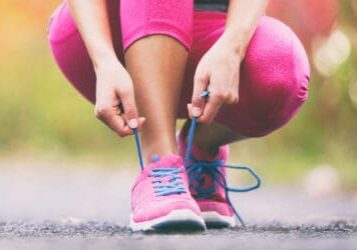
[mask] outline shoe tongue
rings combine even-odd
[[[194,144],[191,151],[193,157],[200,160],[205,161],[211,161],[222,160],[221,150],[217,149],[219,150],[217,152],[212,154],[202,150],[196,146]]]
[[[175,168],[183,166],[183,161],[181,157],[177,155],[173,155],[165,156],[160,157],[160,156],[156,154],[152,156],[152,160],[149,166],[149,167],[154,168],[164,167],[167,168]]]

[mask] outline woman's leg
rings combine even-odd
[[[143,148],[147,159],[150,154],[155,153],[163,155],[176,153],[175,130],[175,117],[188,53],[186,49],[190,46],[192,11],[192,0],[175,1],[171,0],[121,0],[121,14],[123,41],[124,47],[127,51],[126,55],[128,67],[134,81],[137,101],[141,113],[146,117],[147,121],[142,129]],[[132,210],[130,223],[132,230],[158,230],[162,227],[168,227],[193,230],[203,230],[205,226],[198,206],[189,192],[188,182],[182,159],[179,155],[163,158],[150,164],[140,173],[133,186],[131,204]],[[65,6],[57,11],[50,27],[50,38],[51,48],[58,64],[71,83],[86,97],[91,101],[95,103],[95,74],[85,47],[69,13],[68,8]],[[118,8],[111,6],[110,11],[116,11],[117,19],[112,22],[114,44],[118,55],[122,62],[123,50],[120,41]],[[120,0],[112,0],[118,4]]]
[[[193,4],[191,0],[178,1],[168,0],[164,2],[157,0],[146,0],[128,1],[110,0],[108,8],[114,45],[119,59],[124,64],[124,48],[127,49],[126,58],[128,68],[134,80],[137,100],[141,113],[148,119],[142,131],[143,148],[147,160],[152,153],[163,155],[176,154],[175,131],[175,122],[178,100],[185,68],[187,56],[191,44]],[[49,30],[49,39],[52,52],[58,65],[66,77],[75,88],[91,102],[95,103],[95,75],[92,64],[80,35],[72,18],[66,2],[57,9],[52,18]],[[119,18],[119,8],[121,13]]]
[[[56,9],[51,18],[48,30],[48,37],[51,50],[57,64],[65,76],[74,87],[87,99],[91,102],[95,103],[95,86],[96,78],[92,63],[80,34],[79,33],[66,2],[65,2]],[[108,9],[112,34],[114,47],[119,59],[123,64],[124,60],[119,19],[119,0],[108,0]]]
[[[146,122],[141,131],[141,137],[144,155],[145,159],[149,160],[151,155],[156,154],[163,156],[177,154],[177,150],[175,132],[176,116],[179,98],[179,94],[181,90],[184,72],[188,53],[181,43],[167,36],[154,35],[149,37],[144,38],[134,43],[127,51],[125,55],[128,70],[131,75],[134,82],[136,97],[136,101],[140,114],[146,118]]]
[[[309,79],[309,63],[305,52],[299,40],[288,27],[273,18],[263,17],[260,22],[252,39],[241,67],[241,75],[239,93],[240,99],[238,104],[222,107],[213,125],[199,125],[195,141],[198,146],[205,150],[215,149],[221,145],[249,137],[256,137],[263,136],[279,128],[288,122],[299,109],[307,97],[307,87]],[[179,116],[186,116],[184,104],[190,101],[192,80],[188,82],[192,77],[196,66],[199,60],[208,48],[213,45],[224,30],[225,14],[218,14],[200,13],[195,16],[195,25],[199,27],[194,32],[194,39],[192,47],[193,53],[190,57],[188,70],[186,74],[187,84],[181,100]],[[209,27],[203,33],[202,25]]]
[[[187,60],[191,34],[193,0],[168,0],[164,1],[156,0],[142,0],[130,1],[121,0],[121,15],[126,64],[134,83],[136,99],[140,115],[146,117],[146,122],[141,131],[141,137],[145,159],[148,161],[153,154],[157,154],[161,156],[177,154],[177,147],[175,135],[176,114]]]

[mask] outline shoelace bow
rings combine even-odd
[[[259,177],[253,170],[246,166],[238,166],[226,165],[220,160],[213,162],[202,161],[195,159],[191,156],[191,151],[196,128],[197,124],[197,118],[194,117],[191,122],[189,133],[187,139],[187,146],[185,158],[185,165],[189,178],[190,187],[197,192],[197,198],[211,198],[215,190],[214,185],[206,188],[198,185],[197,184],[201,175],[207,174],[211,179],[213,183],[217,183],[224,188],[226,197],[228,203],[232,208],[235,215],[242,225],[245,226],[245,224],[242,218],[239,214],[237,210],[232,203],[229,196],[229,192],[247,192],[251,191],[260,187],[261,182]],[[228,186],[225,176],[221,169],[227,168],[245,171],[249,172],[256,180],[256,184],[248,187],[243,188],[239,188],[233,187]]]

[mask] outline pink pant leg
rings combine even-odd
[[[178,1],[170,0],[109,0],[108,8],[110,19],[111,30],[113,35],[114,48],[120,61],[124,64],[124,54],[123,43],[126,48],[139,38],[154,34],[161,34],[170,36],[181,42],[188,49],[191,44],[193,5],[193,0],[182,0]],[[95,81],[96,79],[93,66],[81,37],[74,22],[66,2],[64,2],[55,12],[52,16],[49,28],[49,41],[52,53],[57,64],[62,72],[74,87],[85,97],[92,102],[95,103]]]
[[[184,45],[188,49],[190,48],[192,40],[193,0],[132,0],[121,0],[121,18],[123,39],[124,49],[128,48],[131,44],[140,38],[154,34],[161,34],[170,36],[176,39]]]
[[[64,1],[55,11],[51,17],[48,37],[52,54],[57,64],[64,75],[75,88],[87,99],[93,103],[95,102],[95,83],[96,79],[92,63],[86,49],[83,41],[79,33],[69,10],[67,3]],[[124,62],[122,48],[121,35],[118,10],[119,10],[119,0],[108,0],[108,7],[111,29],[113,36],[113,42],[116,53],[119,59],[122,63]]]
[[[291,30],[280,22],[271,18],[263,17],[257,29],[248,49],[246,58],[242,65],[240,85],[240,102],[236,105],[223,107],[216,120],[246,136],[262,136],[284,125],[297,111],[307,97],[307,89],[309,70],[309,64],[304,50],[299,41]],[[71,83],[90,101],[95,102],[95,76],[92,64],[66,4],[58,8],[53,16],[49,31],[49,38],[52,52],[59,67]],[[172,36],[188,48],[191,44],[190,37],[190,18],[189,13],[171,12],[167,9],[157,10],[159,18],[154,15],[146,18],[141,17],[135,18],[135,4],[145,2],[125,0],[121,6],[123,15],[129,15],[125,18],[121,16],[124,41],[125,49],[133,42],[141,37],[157,33]],[[194,22],[193,41],[188,64],[183,94],[181,99],[179,117],[187,116],[186,105],[190,100],[192,92],[192,81],[195,68],[203,54],[210,48],[223,32],[226,14],[202,12],[195,14]],[[119,0],[110,0],[109,9],[115,49],[119,58],[123,62],[123,50],[122,46],[119,16]],[[189,1],[181,1],[182,6],[190,7]],[[156,3],[159,7],[160,0],[152,0],[147,2]],[[137,11],[143,11],[139,4]],[[127,8],[127,12],[122,8]]]
[[[241,67],[241,75],[239,93],[240,99],[238,104],[223,106],[215,119],[243,136],[254,137],[263,136],[281,127],[291,119],[307,98],[307,89],[310,71],[307,56],[300,42],[291,29],[279,21],[269,17],[262,17],[248,48],[246,56]],[[186,103],[190,101],[192,90],[192,80],[196,66],[202,56],[217,40],[224,30],[225,13],[195,13],[194,22],[193,44],[186,74],[185,89],[181,99],[179,117],[187,117]]]

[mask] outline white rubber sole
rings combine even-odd
[[[214,211],[209,211],[211,212],[202,212],[202,216],[204,220],[207,227],[233,227],[237,225],[237,224],[236,220],[234,216],[224,216]]]
[[[149,221],[139,222],[135,222],[131,214],[130,227],[132,231],[148,231],[165,230],[165,229],[169,230],[173,230],[177,229],[182,230],[193,230],[197,231],[206,229],[204,219],[192,211],[188,209],[181,209],[179,210],[173,210],[168,214],[159,218],[154,219]]]

